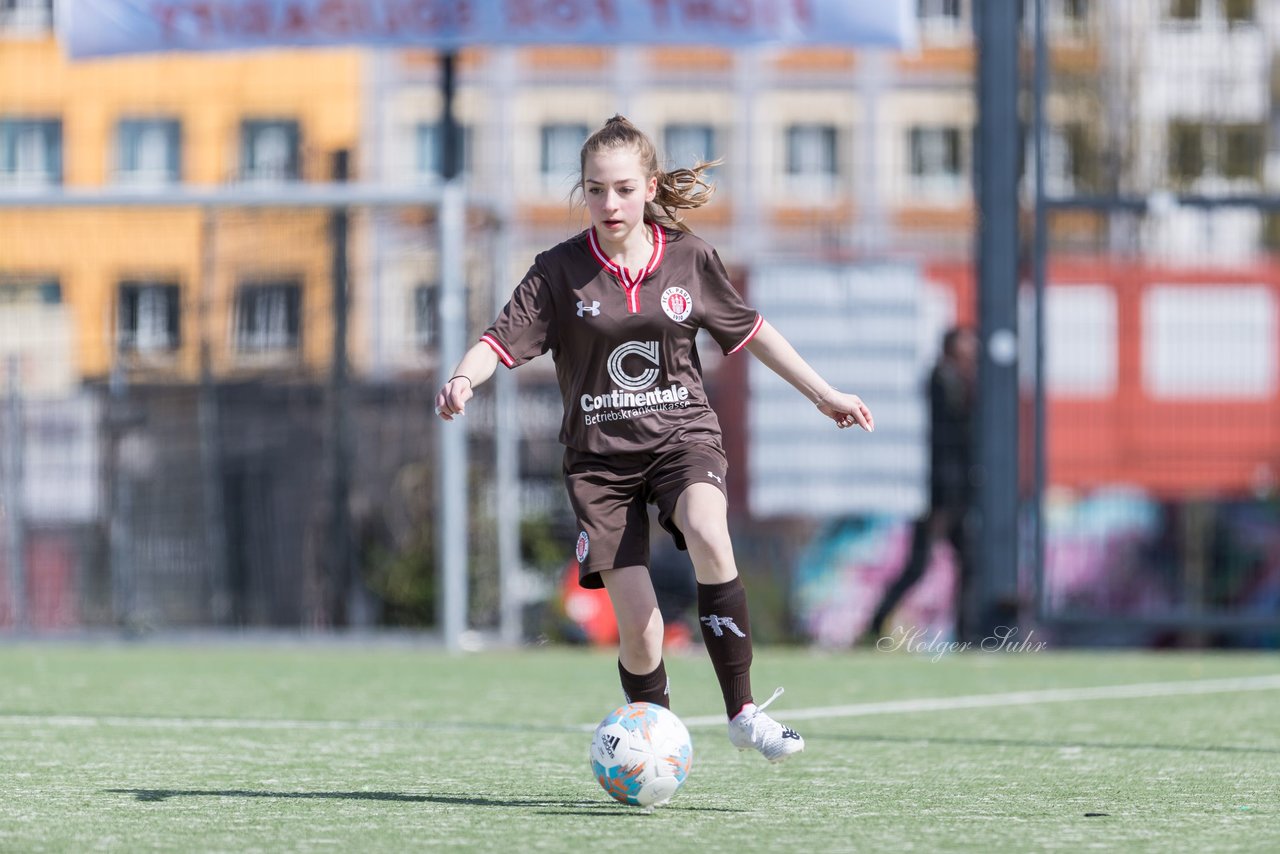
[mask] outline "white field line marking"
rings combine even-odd
[[[1132,699],[1273,690],[1280,689],[1280,675],[1263,676],[1058,689],[1035,690],[1001,693],[913,699],[787,710],[778,715],[787,721],[850,717],[1041,704],[1046,703],[1118,699]],[[726,724],[723,715],[682,718],[687,727],[703,727]]]
[[[788,721],[867,716],[1079,701],[1165,697],[1274,690],[1280,690],[1280,675],[1134,684],[898,700],[836,706],[790,709],[783,715]],[[103,727],[240,730],[244,729],[281,730],[352,731],[409,729],[439,729],[462,730],[500,727],[496,724],[365,719],[361,720],[327,720],[94,715],[0,714],[0,726]],[[723,726],[726,718],[717,715],[682,718],[687,727]],[[549,731],[594,731],[596,723],[564,727],[545,727]]]

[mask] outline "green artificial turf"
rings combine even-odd
[[[729,746],[711,668],[700,650],[668,659],[675,710],[691,724],[695,757],[689,781],[670,804],[649,813],[609,801],[590,775],[586,758],[591,726],[620,702],[613,652],[559,648],[449,655],[434,649],[391,645],[12,644],[0,647],[0,851],[579,851],[642,850],[718,852],[931,851],[1280,851],[1280,682],[1243,682],[1193,694],[1200,680],[1255,679],[1280,673],[1275,654],[911,654],[870,650],[839,654],[757,649],[754,682],[759,700],[781,684],[788,690],[769,711],[805,735],[807,751],[779,767]],[[1175,682],[1158,696],[1119,697],[1037,693],[1049,690]],[[920,707],[892,701],[956,698]]]

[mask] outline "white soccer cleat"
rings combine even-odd
[[[758,750],[771,763],[781,762],[804,749],[804,740],[796,731],[783,725],[764,713],[764,709],[784,692],[780,686],[765,703],[758,705],[749,703],[728,723],[728,732],[731,743],[741,751],[751,748]]]

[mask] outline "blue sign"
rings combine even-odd
[[[735,47],[753,44],[912,47],[916,42],[914,0],[61,0],[58,17],[59,34],[68,55],[73,58],[171,51],[220,51],[275,47],[370,46],[454,49],[472,45],[699,45]]]

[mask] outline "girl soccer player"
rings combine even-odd
[[[774,763],[804,749],[803,739],[763,711],[782,691],[757,707],[750,686],[752,643],[745,590],[737,573],[727,521],[726,463],[718,420],[705,395],[694,336],[704,328],[727,355],[746,349],[793,386],[839,427],[875,428],[871,412],[858,396],[835,390],[734,290],[715,250],[690,232],[676,212],[704,205],[714,188],[703,180],[707,164],[662,172],[653,142],[626,119],[616,115],[588,138],[581,151],[578,189],[583,193],[592,226],[538,256],[500,315],[463,358],[435,400],[437,412],[446,422],[463,413],[466,403],[500,363],[511,369],[550,349],[563,399],[564,476],[580,529],[576,550],[582,587],[607,589],[619,627],[619,677],[628,702],[653,702],[669,707],[669,687],[662,657],[664,629],[649,572],[648,502],[658,505],[659,521],[694,563],[701,631],[724,697],[730,741],[741,750],[753,747]]]

